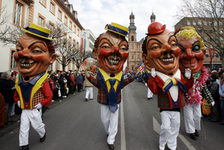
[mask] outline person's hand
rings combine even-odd
[[[17,101],[17,104],[20,109],[21,106],[20,101]]]
[[[211,105],[214,106],[215,105],[215,101],[211,102]]]
[[[33,108],[37,109],[41,109],[42,108],[42,104],[39,103]]]
[[[185,68],[185,77],[188,79],[192,78],[191,77],[191,71],[188,67],[186,70]]]
[[[151,71],[151,76],[154,78],[156,75],[155,68],[152,68]]]

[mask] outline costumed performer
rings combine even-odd
[[[187,27],[183,27],[180,31],[176,33],[176,35],[178,42],[178,46],[180,47],[181,51],[180,58],[179,63],[180,61],[180,69],[182,73],[184,73],[186,68],[189,68],[192,72],[193,80],[194,82],[192,88],[189,89],[186,94],[186,99],[185,97],[186,104],[184,108],[184,113],[185,129],[192,139],[195,140],[199,136],[199,132],[197,131],[201,130],[200,122],[201,118],[201,112],[202,94],[202,92],[204,96],[208,103],[210,103],[214,105],[213,99],[208,89],[207,90],[206,82],[208,77],[208,73],[206,68],[203,65],[204,58],[205,54],[205,46],[203,41],[199,34],[196,31],[194,27],[186,26]]]
[[[129,83],[134,80],[134,74],[124,79],[124,75],[122,72],[123,66],[125,62],[128,57],[128,43],[125,37],[128,33],[128,28],[121,25],[114,23],[106,25],[105,29],[108,30],[104,33],[100,34],[98,38],[96,39],[93,52],[97,61],[98,67],[96,77],[90,73],[86,73],[87,78],[89,79],[92,84],[98,88],[98,98],[97,96],[98,101],[101,105],[101,120],[105,128],[107,135],[107,144],[110,150],[114,149],[115,136],[116,136],[118,129],[118,116],[119,104],[121,101],[121,89]]]
[[[41,114],[41,109],[43,105],[47,107],[50,105],[53,95],[49,83],[47,70],[50,64],[54,62],[56,57],[55,50],[52,41],[52,39],[48,37],[51,30],[34,24],[30,24],[30,26],[23,29],[25,31],[22,35],[18,40],[16,44],[16,51],[14,55],[19,73],[18,73],[15,84],[16,90],[14,97],[15,101],[22,110],[21,118],[20,122],[19,141],[19,145],[22,150],[29,150],[29,144],[28,140],[29,136],[30,122],[32,127],[37,131],[40,137],[40,142],[44,142],[46,137],[45,125],[42,121]]]
[[[179,133],[180,123],[180,108],[184,106],[184,100],[182,97],[186,89],[184,88],[190,88],[192,85],[192,81],[190,80],[191,74],[190,70],[186,71],[186,75],[185,75],[188,79],[185,80],[181,73],[179,69],[179,61],[180,49],[177,45],[177,40],[174,34],[170,31],[166,29],[166,26],[161,24],[157,22],[154,22],[148,26],[148,32],[143,43],[142,48],[143,52],[142,56],[148,77],[147,84],[151,91],[158,96],[158,107],[160,108],[161,122],[161,128],[159,140],[159,149],[164,150],[167,143],[168,148],[172,150],[176,150],[177,144],[177,137]]]

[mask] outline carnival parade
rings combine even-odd
[[[0,150],[7,150],[107,150],[217,150],[224,149],[224,59],[224,2],[220,0],[203,0],[194,2],[189,0],[173,0],[169,2],[151,1],[144,6],[134,1],[127,2],[122,0],[117,4],[108,1],[98,0],[87,1],[65,0],[8,0],[0,0],[0,42],[2,51],[0,60],[4,65],[0,66]],[[144,10],[150,3],[153,8],[150,14]],[[175,9],[178,13],[176,19],[171,15]],[[12,14],[12,22],[8,21],[6,16]],[[9,13],[9,6],[14,9],[13,13]],[[130,11],[124,10],[125,7],[135,9]],[[177,22],[175,26],[170,20]],[[143,19],[140,24],[138,19]],[[78,18],[78,10],[81,14]],[[147,14],[148,19],[143,18]],[[183,19],[177,20],[178,16]]]

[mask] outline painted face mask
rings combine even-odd
[[[202,68],[205,54],[205,49],[204,44],[201,38],[193,27],[184,27],[183,29],[176,34],[178,40],[178,44],[181,49],[180,62],[180,69],[183,73],[184,72],[186,68],[192,69],[191,70],[194,75],[196,73]]]
[[[96,52],[97,62],[98,66],[106,72],[109,73],[113,73],[115,74],[120,72],[123,68],[123,66],[128,56],[128,44],[125,38],[124,37],[108,31],[106,33],[102,34],[99,38],[99,43]]]
[[[17,51],[15,52],[14,57],[16,61],[18,69],[21,75],[24,79],[26,81],[30,80],[31,79],[37,75],[47,70],[48,66],[54,62],[55,58],[55,54],[50,54],[48,48],[48,47],[45,41],[38,38],[29,34],[25,33],[19,38],[17,43],[16,45],[16,49]]]
[[[147,69],[151,71],[151,68],[155,68],[155,70],[163,73],[170,76],[174,75],[179,68],[179,61],[180,49],[177,45],[177,41],[175,35],[174,37],[173,33],[168,30],[165,29],[165,25],[162,26],[160,23],[156,22],[150,25],[148,29],[148,35],[143,44],[143,57],[144,63]]]

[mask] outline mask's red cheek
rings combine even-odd
[[[197,53],[196,52],[195,57],[199,59],[204,59],[204,53],[202,52],[201,53]]]
[[[175,55],[177,56],[181,54],[181,52],[180,48],[176,48],[173,50]]]
[[[128,52],[121,52],[123,59],[127,59],[128,57]]]
[[[103,49],[99,49],[99,55],[102,56],[109,56],[111,52],[111,51]]]
[[[161,53],[160,55],[160,51],[150,51],[149,54],[149,56],[154,57],[160,57]]]
[[[50,61],[50,57],[46,57],[42,55],[38,55],[40,56],[33,56],[33,60],[38,61]]]
[[[18,52],[16,52],[15,54],[14,52],[14,57],[17,62],[19,59]]]

